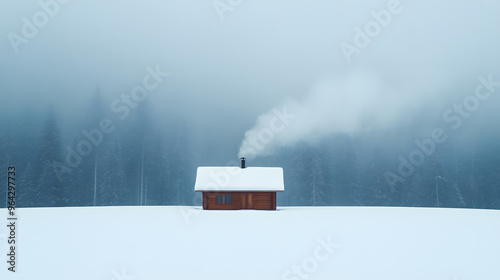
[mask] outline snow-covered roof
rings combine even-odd
[[[277,192],[284,191],[284,187],[283,172],[282,168],[276,167],[250,167],[246,168],[234,167],[198,167],[195,186],[195,191],[279,191]]]

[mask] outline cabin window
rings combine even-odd
[[[225,194],[227,195],[217,195],[216,198],[216,203],[219,204],[231,204],[232,202],[232,198],[230,194]]]

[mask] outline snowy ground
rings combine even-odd
[[[282,207],[277,211],[204,211],[196,207],[100,207],[96,208],[48,208],[18,209],[16,273],[9,272],[5,260],[1,266],[0,279],[98,280],[155,279],[292,279],[296,279],[445,280],[465,280],[500,279],[500,211],[408,208],[334,207]],[[3,218],[0,234],[0,254],[7,260],[7,219]]]

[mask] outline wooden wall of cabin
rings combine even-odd
[[[241,209],[241,193],[235,192],[204,192],[203,195],[203,208],[207,210],[234,210]],[[220,195],[232,194],[231,195],[232,204],[217,204],[217,195]]]
[[[246,209],[269,210],[276,210],[276,192],[203,192],[203,209],[210,210],[227,210]],[[231,194],[232,204],[217,204],[217,194],[223,195],[227,194]]]

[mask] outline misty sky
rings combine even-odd
[[[228,157],[235,157],[245,133],[254,126],[258,117],[286,104],[292,104],[300,118],[285,137],[304,140],[332,133],[355,133],[360,130],[386,128],[396,122],[431,112],[441,114],[455,103],[474,93],[479,77],[492,75],[494,81],[500,81],[500,1],[399,1],[397,14],[392,14],[389,23],[348,61],[340,48],[343,42],[354,46],[356,28],[363,28],[374,19],[373,13],[388,9],[391,1],[235,1],[220,1],[236,5],[221,15],[214,7],[214,1],[123,1],[71,0],[66,4],[45,0],[41,3],[57,3],[58,9],[28,42],[14,47],[11,39],[12,33],[23,37],[24,18],[33,23],[33,16],[44,11],[38,0],[9,1],[1,0],[0,5],[0,74],[1,118],[25,115],[26,110],[44,113],[51,103],[64,119],[70,120],[87,108],[89,98],[99,86],[109,104],[141,83],[148,67],[158,67],[171,75],[147,96],[158,120],[173,121],[187,118],[194,123],[196,141],[227,145]],[[481,119],[493,126],[500,115],[483,113]],[[488,104],[500,105],[500,96],[492,96]],[[428,133],[435,125],[428,123],[422,133]]]

